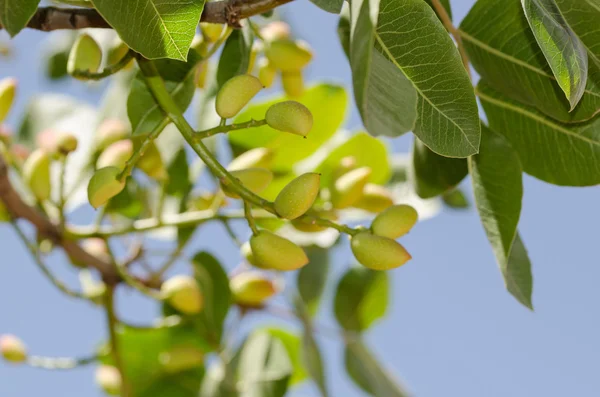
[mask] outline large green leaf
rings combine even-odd
[[[303,382],[309,376],[301,358],[301,349],[302,349],[300,336],[295,333],[293,333],[281,328],[266,328],[267,332],[274,337],[278,338],[283,344],[286,350],[292,366],[293,372],[290,381],[290,386]]]
[[[555,0],[562,14],[573,30],[584,44],[588,50],[588,54],[598,67],[600,67],[600,29],[597,22],[600,20],[600,0],[581,0],[577,1],[571,0]]]
[[[411,179],[416,193],[422,198],[431,198],[443,194],[458,185],[466,176],[468,172],[467,159],[450,158],[441,156],[433,152],[418,139],[415,139],[413,146],[412,164],[411,171]]]
[[[388,305],[389,295],[388,297],[389,280],[386,272],[378,272],[359,266],[350,268],[339,281],[336,292],[334,302],[334,313],[337,321],[346,330],[361,332],[367,329],[377,320],[381,318],[385,315]]]
[[[218,86],[222,86],[229,79],[237,75],[247,73],[249,65],[252,45],[253,41],[253,35],[249,25],[245,25],[244,28],[235,30],[230,35],[224,45],[221,54],[217,70],[217,78]]]
[[[500,266],[504,279],[507,290],[521,303],[527,307],[533,310],[532,298],[533,286],[533,279],[530,260],[523,242],[518,232],[514,240],[508,260],[504,266]]]
[[[351,41],[350,56],[356,100],[365,124],[370,133],[396,136],[411,129],[426,145],[439,154],[451,157],[465,157],[477,153],[480,136],[478,113],[472,86],[454,44],[432,9],[422,0],[410,0],[404,1],[384,0],[378,5],[376,0],[352,1],[351,10]]]
[[[583,44],[569,26],[560,12],[554,0],[522,0],[522,6],[534,36],[544,55],[550,67],[557,82],[569,101],[572,110],[579,102],[584,93],[587,82],[588,66],[588,59],[586,49]]]
[[[518,154],[523,166],[524,171],[544,181],[558,185],[577,186],[587,186],[600,184],[600,162],[596,160],[600,157],[600,117],[586,123],[575,125],[562,124],[545,116],[533,108],[521,104],[496,91],[484,82],[480,82],[478,89],[480,98],[492,130],[505,136]]]
[[[304,249],[309,257],[309,263],[298,271],[297,282],[298,292],[308,312],[311,316],[315,316],[318,310],[327,279],[329,267],[329,250],[315,246]]]
[[[27,24],[36,11],[41,0],[0,0],[0,25],[13,37],[21,31]]]
[[[325,11],[336,14],[340,13],[341,10],[344,3],[344,0],[311,0],[311,2],[317,6]]]
[[[344,5],[340,13],[340,18],[338,24],[337,31],[339,40],[347,59],[350,59],[350,34],[351,36],[350,10],[348,4],[344,2]]]
[[[325,372],[325,367],[320,349],[311,329],[309,328],[305,328],[302,338],[302,345],[301,354],[302,360],[308,372],[320,391],[322,397],[327,397],[328,395]]]
[[[469,164],[476,204],[482,223],[495,255],[497,261],[501,269],[509,269],[509,259],[514,241],[517,234],[517,226],[519,221],[523,191],[522,180],[522,170],[519,158],[517,154],[503,136],[491,131],[487,128],[483,128],[481,145],[479,154],[469,158]],[[531,308],[530,296],[523,302],[520,295],[516,298],[524,304]],[[503,271],[504,275],[510,279],[512,273]]]
[[[92,0],[95,7],[108,23],[117,31],[119,35],[128,46],[148,59],[170,58],[185,61],[204,7],[205,0],[172,0],[168,1],[156,0]]]
[[[528,24],[519,0],[481,0],[476,3],[460,26],[460,33],[472,64],[480,75],[495,89],[512,98],[535,107],[548,116],[564,122],[584,121],[591,118],[600,111],[600,89],[598,85],[600,78],[598,70],[590,65],[588,81],[582,99],[571,113],[571,106],[556,80]]]

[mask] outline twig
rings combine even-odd
[[[97,355],[91,355],[93,356],[79,358],[71,357],[54,357],[32,356],[27,359],[27,364],[32,367],[50,370],[68,370],[91,364],[97,361]]]
[[[124,363],[121,354],[119,341],[116,328],[118,324],[118,321],[116,317],[114,303],[114,298],[115,290],[114,286],[108,286],[105,296],[105,307],[112,356],[114,361],[115,366],[120,372],[122,381],[121,388],[121,397],[129,397],[131,389],[126,376]]]
[[[242,123],[226,125],[221,125],[205,130],[196,132],[194,135],[194,140],[197,141],[213,136],[220,133],[224,133],[236,130],[259,127],[267,124],[266,120],[250,120],[250,121]]]

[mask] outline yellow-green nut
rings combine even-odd
[[[305,137],[311,131],[313,124],[313,116],[309,109],[301,103],[294,101],[284,101],[272,105],[266,112],[265,118],[269,126],[277,130],[291,133]]]
[[[258,54],[263,51],[263,47],[262,42],[258,41],[255,41],[252,46],[250,55],[248,63],[248,66],[247,73],[251,74],[254,69],[254,68]]]
[[[273,176],[272,172],[263,168],[247,168],[249,169],[244,169],[232,171],[231,175],[237,179],[243,185],[251,191],[257,194],[265,190],[272,180]],[[221,185],[224,193],[229,197],[234,198],[241,198],[231,187],[227,185],[227,182],[221,181]]]
[[[228,165],[227,169],[231,171],[239,170],[249,168],[264,168],[268,169],[271,165],[274,155],[273,151],[267,148],[255,148],[247,151],[243,153],[237,157]]]
[[[291,71],[298,71],[305,67],[312,59],[312,52],[309,46],[306,42],[299,40],[295,41],[287,39],[272,40],[265,48],[265,54],[274,67],[284,72]]]
[[[375,270],[390,270],[401,266],[411,259],[411,255],[407,252],[403,246],[394,240],[388,238],[375,235],[368,232],[364,231],[359,233],[351,238],[351,248],[354,255],[358,262],[368,268]]]
[[[268,88],[272,85],[275,79],[277,73],[277,69],[271,65],[267,58],[261,58],[258,62],[258,77],[263,86]]]
[[[256,261],[255,261],[251,246],[250,247],[250,242],[245,242],[240,248],[240,252],[243,257],[246,261],[248,263],[251,265],[256,266]]]
[[[111,47],[109,48],[107,56],[107,64],[112,65],[116,64],[122,60],[130,50],[128,46],[119,38],[117,37],[114,41]],[[135,62],[131,59],[128,63],[122,70],[127,70],[131,68]]]
[[[289,271],[298,269],[306,265],[309,261],[303,249],[291,241],[266,230],[262,230],[257,234],[251,237],[250,244],[257,267],[268,269],[283,271]]]
[[[374,213],[378,213],[390,207],[394,204],[392,194],[390,191],[383,186],[369,183],[365,185],[362,196],[354,205],[355,208],[359,208]]]
[[[124,188],[126,183],[125,180],[121,181],[118,178],[121,172],[120,168],[114,167],[106,167],[97,170],[90,180],[87,191],[89,203],[96,209],[105,204],[112,198],[120,193]]]
[[[161,352],[159,355],[159,361],[166,373],[178,373],[193,368],[197,367],[202,365],[204,360],[204,352],[194,345],[182,345],[180,346],[176,346],[167,351]]]
[[[5,334],[0,336],[0,352],[5,360],[14,363],[21,363],[27,360],[27,350],[25,345],[18,337],[9,334]]]
[[[103,150],[113,143],[128,138],[130,135],[130,129],[128,125],[119,119],[106,119],[99,126],[96,133],[96,149],[99,151]]]
[[[201,211],[209,209],[212,205],[215,199],[215,195],[213,193],[204,192],[198,193],[193,195],[188,198],[187,203],[187,209],[194,211]]]
[[[208,54],[209,47],[209,43],[205,40],[203,35],[195,35],[192,41],[191,48],[191,49],[195,50],[198,54],[204,57]]]
[[[396,239],[408,233],[417,222],[418,220],[418,213],[412,206],[406,205],[397,205],[390,207],[376,216],[371,225],[371,229],[376,235],[392,239]]]
[[[276,294],[278,290],[274,282],[261,273],[255,272],[244,272],[233,276],[230,280],[230,288],[235,303],[241,306],[252,307],[258,307],[263,306],[264,302]]]
[[[358,168],[357,161],[354,156],[344,156],[340,161],[333,171],[332,175],[332,179],[335,180],[337,179],[346,173],[355,169]]]
[[[17,80],[13,78],[6,78],[0,81],[0,123],[4,120],[12,107],[16,93],[17,84]]]
[[[225,27],[223,24],[205,23],[204,22],[199,24],[204,37],[207,42],[214,43],[220,38]]]
[[[29,155],[23,166],[23,177],[25,182],[37,200],[41,202],[46,200],[50,197],[51,191],[50,166],[51,161],[49,153],[42,149],[37,149]]]
[[[116,367],[107,365],[101,365],[96,369],[95,376],[95,382],[106,394],[116,396],[120,395],[122,382],[122,378],[120,372]]]
[[[115,167],[123,170],[128,160],[132,157],[134,150],[132,141],[128,139],[123,140],[110,144],[100,155],[96,163],[96,168],[98,169],[106,167]]]
[[[371,175],[372,171],[370,167],[360,167],[344,174],[335,181],[331,189],[331,201],[334,208],[339,209],[347,208],[353,206],[362,197],[363,191]]]
[[[320,174],[316,173],[306,173],[296,178],[283,188],[274,201],[274,206],[277,214],[283,218],[291,220],[295,219],[303,215],[311,208],[319,193],[320,183]]]
[[[106,286],[103,282],[99,281],[92,284],[93,283],[82,285],[82,291],[86,298],[92,302],[97,305],[102,305],[104,301],[107,290]]]
[[[195,75],[195,79],[196,87],[201,89],[205,87],[208,74],[208,63],[206,62],[200,62],[196,68]]]
[[[58,134],[57,142],[57,146],[56,146],[58,153],[62,155],[66,155],[76,150],[78,146],[78,140],[76,136],[70,133],[63,133]]]
[[[288,98],[297,98],[301,97],[304,93],[304,83],[302,73],[301,71],[290,71],[288,72],[282,72],[282,77],[281,75],[283,89]]]
[[[147,147],[144,153],[137,162],[136,167],[143,171],[147,175],[155,180],[162,181],[166,180],[168,177],[167,169],[163,161],[162,156],[155,143],[151,142]],[[139,139],[134,142],[134,150],[138,150],[143,140]]]
[[[246,74],[242,74],[234,77],[225,82],[217,94],[215,104],[218,115],[223,118],[231,118],[238,114],[263,87],[263,85],[257,77]]]
[[[67,64],[67,72],[72,75],[76,72],[85,72],[94,73],[98,71],[101,65],[102,59],[102,50],[96,41],[89,35],[84,33],[77,38],[70,52]]]
[[[161,295],[173,308],[185,314],[191,315],[199,313],[202,311],[204,304],[203,296],[197,281],[192,277],[184,275],[177,275],[165,281],[161,287]]]

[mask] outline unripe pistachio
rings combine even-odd
[[[46,200],[50,197],[51,191],[50,168],[50,157],[47,151],[41,149],[37,149],[28,157],[23,166],[23,175],[24,181],[31,191],[37,200],[41,202]]]
[[[261,168],[247,168],[249,169],[244,169],[232,171],[231,175],[237,179],[249,190],[257,194],[265,190],[272,180],[273,174],[269,170]],[[238,194],[223,182],[221,183],[223,191],[228,197],[235,198],[239,198]]]
[[[231,278],[229,283],[234,302],[240,306],[253,307],[257,307],[262,306],[264,302],[276,294],[278,291],[274,282],[261,273],[255,272],[244,272],[236,275]]]
[[[203,296],[197,281],[192,277],[184,275],[177,275],[165,281],[161,287],[161,293],[164,299],[175,309],[185,314],[191,315],[199,313],[202,311],[204,304]]]
[[[272,162],[274,155],[273,151],[267,148],[255,148],[247,151],[243,153],[231,161],[231,162],[227,167],[228,170],[232,171],[244,169],[249,168],[269,168]]]
[[[277,73],[277,69],[271,65],[267,58],[261,58],[258,63],[258,77],[263,86],[269,88],[273,83]]]
[[[58,153],[62,155],[66,155],[76,150],[78,146],[78,141],[76,136],[70,133],[66,133],[62,132],[64,133],[60,133],[57,139],[57,149]]]
[[[86,252],[95,257],[99,258],[104,261],[110,262],[110,254],[108,246],[105,240],[101,238],[93,237],[95,238],[89,238],[85,239],[82,243],[82,247]]]
[[[130,135],[130,130],[126,123],[118,119],[105,119],[100,125],[96,133],[96,147],[98,151],[100,151],[106,148],[113,143],[128,138]]]
[[[251,74],[254,69],[254,68],[258,54],[263,51],[263,47],[262,42],[256,41],[255,41],[252,46],[248,64],[247,74]]]
[[[58,138],[59,134],[56,130],[52,129],[45,129],[36,135],[35,139],[37,148],[45,150],[47,153],[51,154],[55,153],[58,143]]]
[[[201,89],[205,87],[208,74],[208,63],[206,62],[201,62],[197,65],[195,73],[195,79],[196,87]]]
[[[17,80],[13,78],[6,78],[0,81],[0,123],[4,120],[12,107],[16,93],[17,84]]]
[[[123,59],[130,50],[128,46],[119,38],[117,37],[114,41],[111,47],[109,48],[107,56],[107,64],[112,65],[116,64]],[[128,63],[123,69],[124,70],[132,69],[134,62],[132,58]]]
[[[312,52],[309,46],[306,42],[299,40],[295,41],[287,39],[279,39],[270,42],[265,49],[265,54],[273,65],[273,66],[282,71],[298,71],[305,67],[312,59]]]
[[[390,207],[376,216],[372,223],[371,228],[374,234],[392,239],[396,239],[408,233],[417,222],[418,218],[418,213],[412,206],[406,205],[397,205]]]
[[[221,36],[225,26],[222,24],[206,23],[204,22],[199,24],[204,37],[207,42],[213,43],[217,41]]]
[[[246,261],[248,263],[251,265],[256,266],[256,261],[255,261],[250,242],[245,242],[240,248],[240,252]]]
[[[25,162],[28,157],[29,157],[31,153],[29,149],[25,146],[21,144],[16,143],[16,144],[11,145],[10,149],[11,153],[12,160],[20,164],[21,163]]]
[[[132,141],[128,139],[124,139],[113,143],[106,148],[100,155],[96,163],[96,168],[98,169],[106,167],[115,167],[123,171],[127,161],[132,157],[134,151]]]
[[[223,118],[231,118],[238,114],[263,87],[259,79],[251,75],[245,74],[233,77],[224,83],[217,94],[215,104],[218,115]]]
[[[357,159],[353,156],[344,156],[340,161],[333,171],[332,175],[332,179],[336,180],[337,179],[348,172],[353,170],[357,168]]]
[[[275,270],[286,271],[296,270],[306,265],[309,260],[305,253],[301,248],[291,241],[268,231],[264,230],[251,237],[250,242],[253,255],[258,267]]]
[[[21,363],[27,360],[27,350],[25,345],[18,337],[9,334],[5,334],[0,336],[0,352],[5,360],[14,363]]]
[[[305,137],[311,131],[313,124],[313,116],[309,109],[301,103],[294,101],[284,101],[272,105],[266,112],[265,118],[269,126],[277,130],[291,133]]]
[[[286,95],[291,98],[297,98],[301,97],[304,93],[304,85],[302,73],[301,71],[287,71],[282,73],[282,83],[283,89]]]
[[[362,196],[364,188],[370,178],[372,171],[370,167],[360,167],[344,174],[335,181],[331,190],[331,201],[334,208],[339,209],[347,208],[353,206]]]
[[[390,191],[383,186],[369,183],[365,185],[362,196],[354,205],[355,208],[359,208],[374,213],[378,213],[390,207],[394,204],[392,194]]]
[[[106,167],[97,170],[90,180],[87,191],[89,203],[96,209],[105,204],[113,197],[120,193],[125,188],[125,180],[121,181],[118,178],[121,172],[120,168],[114,167]]]
[[[116,367],[107,365],[101,365],[96,369],[95,376],[95,380],[97,385],[107,394],[116,396],[120,395],[122,382],[122,378],[120,372]]]
[[[204,355],[200,349],[192,345],[183,345],[181,346],[176,346],[167,351],[159,353],[159,361],[166,373],[177,373],[203,365]]]
[[[303,218],[299,218],[292,221],[292,226],[296,229],[302,232],[309,233],[314,233],[323,231],[329,228],[316,223],[314,219],[309,218],[307,219]],[[320,211],[316,213],[317,217],[333,221],[337,219],[335,212],[331,211]]]
[[[99,281],[99,282],[92,283],[82,286],[82,290],[85,296],[92,302],[97,305],[103,305],[104,301],[107,290],[106,286],[103,282]]]
[[[194,211],[202,211],[211,208],[216,196],[212,193],[204,192],[203,193],[195,194],[188,198],[187,203],[187,209]]]
[[[291,220],[295,219],[305,214],[312,206],[318,195],[320,186],[320,174],[316,173],[306,173],[296,178],[283,188],[274,201],[274,206],[277,214],[283,218]]]
[[[98,71],[101,65],[102,59],[102,52],[100,47],[96,41],[89,35],[84,33],[78,37],[73,46],[69,55],[67,66],[68,73],[72,75],[75,71],[82,72],[87,72],[94,73]]]
[[[369,232],[363,231],[352,237],[351,242],[351,248],[354,255],[358,262],[368,268],[375,270],[390,270],[401,266],[411,259],[411,255],[407,252],[403,246],[394,240],[384,237],[374,235]]]
[[[136,167],[143,171],[147,175],[152,178],[159,181],[165,181],[168,177],[167,169],[163,161],[162,156],[155,143],[151,142],[147,147],[143,155],[139,159],[136,165]],[[134,141],[134,150],[138,150],[143,140],[139,139]]]
[[[268,42],[275,40],[280,40],[289,38],[291,29],[289,24],[285,22],[281,21],[273,21],[261,28],[260,32],[263,39]]]
[[[200,56],[204,57],[207,55],[209,47],[209,43],[205,40],[203,35],[195,35],[192,41],[191,48],[191,49],[195,50]]]

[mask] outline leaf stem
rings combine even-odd
[[[59,190],[58,217],[59,215],[59,226],[62,230],[64,228],[65,220],[65,206],[66,202],[65,189],[65,175],[67,170],[66,168],[67,156],[63,156],[60,160]]]
[[[226,133],[231,131],[243,129],[252,128],[263,126],[267,124],[266,120],[252,120],[245,122],[236,124],[226,125],[221,125],[205,130],[196,132],[194,135],[194,140],[197,141],[213,136],[220,133]]]
[[[91,364],[97,361],[97,355],[91,355],[93,356],[79,358],[73,357],[54,357],[32,356],[27,359],[27,364],[32,367],[50,370],[67,370]]]
[[[130,49],[118,62],[112,65],[105,67],[102,71],[97,73],[81,70],[77,70],[73,71],[72,76],[76,78],[91,80],[100,80],[104,78],[108,77],[118,72],[124,68],[133,60],[134,56],[134,52]]]
[[[259,231],[256,225],[255,220],[252,215],[251,204],[246,201],[244,201],[244,215],[250,228],[252,231],[253,235],[258,235]]]

